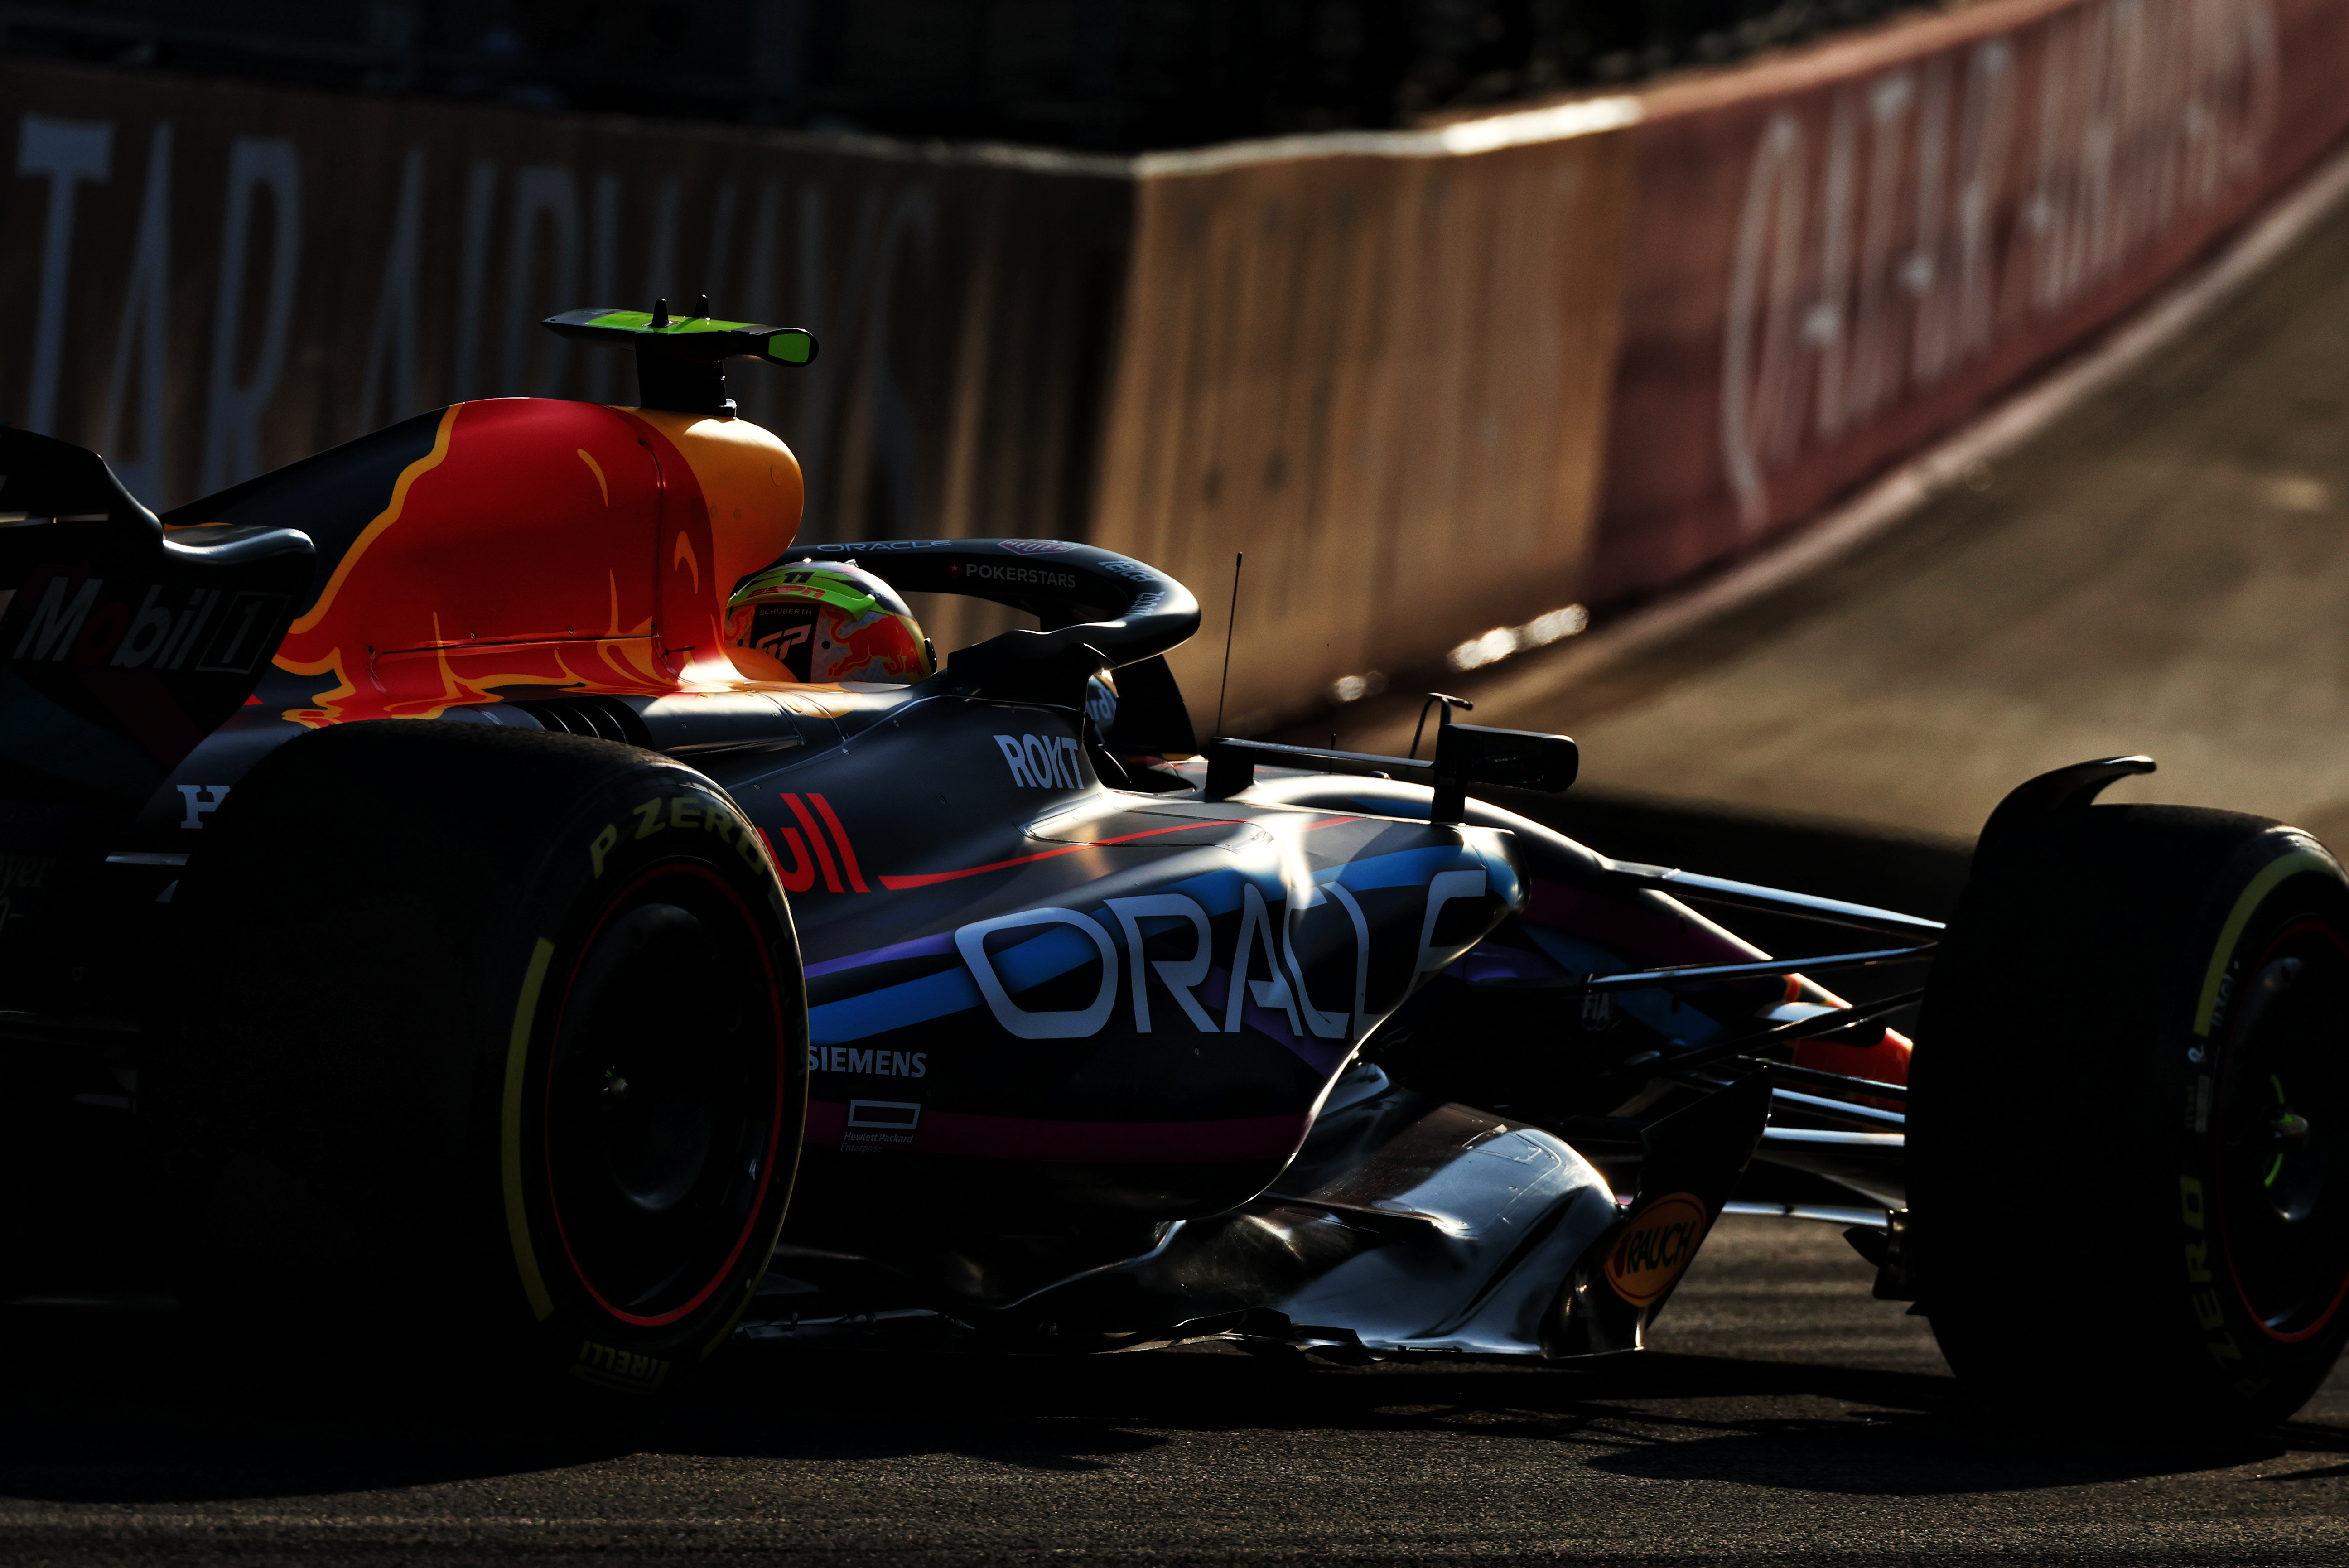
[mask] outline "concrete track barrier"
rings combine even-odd
[[[1162,564],[1212,604],[1224,600],[1237,553],[1247,552],[1231,662],[1230,727],[1252,732],[1350,678],[1440,661],[1467,629],[1528,621],[1576,601],[1594,532],[1630,188],[1631,99],[1609,99],[1417,133],[1311,138],[1140,160],[1132,267],[1094,515],[1094,541]],[[1178,673],[1194,692],[1216,688],[1222,640],[1205,637],[1177,654]]]
[[[710,296],[717,314],[812,327],[825,353],[804,375],[744,371],[736,396],[799,450],[812,481],[806,539],[982,535],[1078,537],[1155,559],[1219,602],[1235,551],[1248,552],[1228,698],[1233,729],[1263,730],[1482,639],[1478,660],[1578,628],[1578,608],[1650,597],[1764,545],[2125,316],[2292,181],[2349,127],[2349,9],[2331,0],[1992,0],[1647,90],[1402,131],[1298,138],[1133,159],[906,144],[300,92],[127,72],[0,61],[10,181],[0,186],[0,417],[100,448],[150,502],[177,503],[450,399],[522,393],[628,400],[627,366],[536,332],[557,307]],[[992,628],[994,612],[926,606],[942,648]],[[1195,698],[1214,689],[1224,627],[1179,659]]]
[[[1586,591],[1603,602],[1651,594],[1784,530],[2085,340],[2144,299],[2297,174],[2349,125],[2349,8],[2313,0],[1998,0],[1647,94],[1638,134],[1638,182],[1601,523]]]
[[[809,477],[811,539],[978,533],[1085,535],[1096,422],[1133,193],[1124,162],[1020,154],[294,91],[229,82],[0,60],[0,154],[12,176],[0,188],[0,419],[98,448],[150,504],[188,501],[423,409],[466,398],[528,394],[635,401],[634,373],[624,355],[578,349],[535,326],[554,310],[590,304],[688,311],[706,293],[716,315],[816,327],[823,352],[805,373],[747,367],[730,379],[744,413],[787,434]]]

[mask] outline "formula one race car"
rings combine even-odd
[[[2349,1334],[2349,887],[2332,855],[2295,829],[2217,811],[2090,804],[2144,758],[2086,763],[2024,784],[1991,817],[1953,924],[1605,857],[1486,798],[1537,805],[1575,777],[1572,741],[1439,720],[1430,759],[1195,739],[1164,657],[1200,620],[1181,584],[1108,550],[1041,539],[885,541],[793,549],[802,478],[783,443],[730,412],[725,359],[812,360],[805,333],[708,319],[581,310],[548,325],[636,351],[642,408],[511,398],[449,406],[156,518],[88,451],[0,431],[0,1042],[7,1052],[8,1287],[16,1300],[153,1287],[264,1340],[306,1331],[637,1395],[678,1388],[730,1341],[903,1333],[1022,1352],[1119,1350],[1216,1338],[1342,1359],[1434,1353],[1562,1357],[1632,1349],[1726,1208],[1837,1220],[1878,1268],[1878,1294],[1916,1303],[1970,1384],[2015,1400],[2088,1387],[2194,1424],[2272,1420],[2309,1396]],[[970,594],[1036,617],[932,666],[902,594]],[[1861,934],[1775,959],[1696,907]],[[1848,1002],[1816,979],[1931,961],[1930,984]],[[1799,1199],[1751,1198],[1765,1169],[1810,1182]],[[1919,1064],[1887,1020],[1920,1002]]]

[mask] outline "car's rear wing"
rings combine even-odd
[[[37,855],[64,853],[134,815],[199,742],[244,702],[280,642],[312,567],[313,542],[295,529],[218,527],[166,532],[154,514],[128,493],[97,453],[30,431],[0,428],[0,852]]]

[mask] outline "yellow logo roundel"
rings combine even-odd
[[[1645,1307],[1661,1298],[1671,1286],[1695,1253],[1707,1227],[1707,1207],[1693,1193],[1677,1192],[1664,1196],[1644,1209],[1629,1225],[1606,1262],[1607,1280],[1617,1293],[1632,1305]]]

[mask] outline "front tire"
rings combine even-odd
[[[2333,856],[2300,831],[2253,816],[2179,807],[2081,805],[1988,833],[1919,1020],[1910,1127],[1913,1278],[1944,1353],[1963,1381],[2011,1405],[2119,1407],[2166,1428],[2243,1428],[2280,1420],[2306,1402],[2349,1334],[2349,884]]]
[[[670,760],[608,742],[457,722],[390,721],[339,726],[297,739],[262,761],[213,817],[181,894],[191,939],[191,1025],[156,1089],[185,1210],[186,1294],[220,1319],[274,1340],[304,1329],[429,1346],[460,1366],[649,1396],[677,1387],[720,1346],[762,1277],[790,1195],[805,1105],[805,1001],[785,898],[756,830],[715,784]]]

